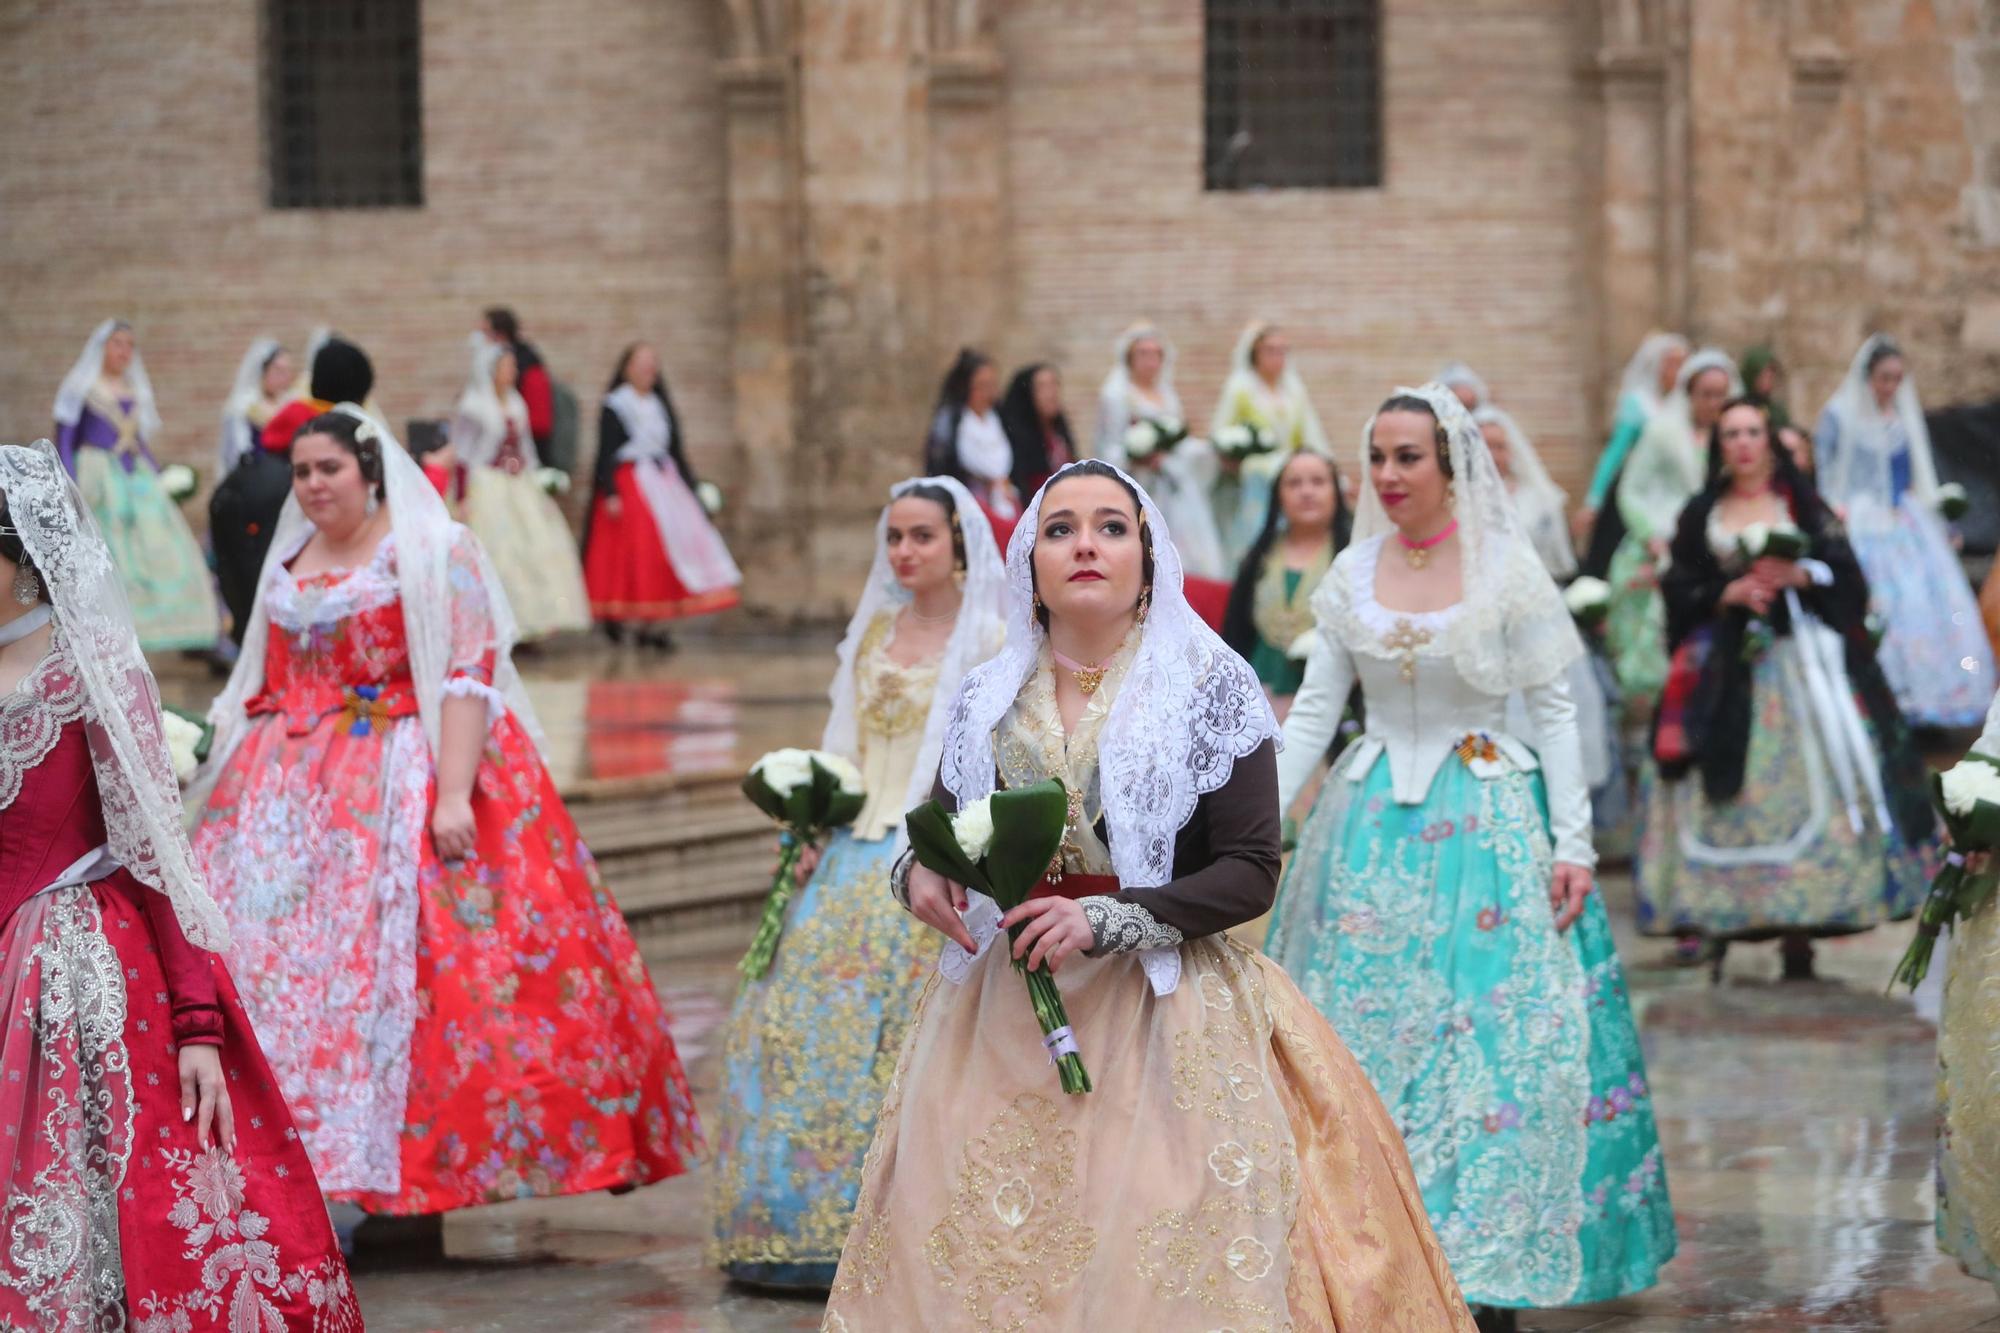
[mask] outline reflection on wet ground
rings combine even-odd
[[[1821,982],[1780,984],[1775,945],[1737,949],[1719,987],[1705,973],[1656,966],[1665,948],[1621,931],[1666,1144],[1682,1246],[1659,1288],[1595,1308],[1526,1315],[1524,1329],[1653,1331],[1683,1329],[2000,1331],[2000,1298],[1937,1254],[1931,1238],[1934,1033],[1905,1000],[1884,998],[1881,988],[1908,934],[1903,927],[1821,945]],[[446,1259],[413,1257],[398,1232],[371,1239],[357,1267],[370,1328],[381,1333],[565,1328],[582,1333],[816,1329],[818,1304],[731,1290],[705,1265],[706,1181],[702,1172],[616,1199],[602,1196],[497,1206],[450,1217],[445,1228]],[[626,777],[661,771],[736,771],[769,746],[817,742],[833,636],[804,643],[689,648],[669,658],[555,649],[523,662],[561,779]],[[715,1104],[718,1032],[735,979],[733,956],[661,962],[655,970],[704,1111]],[[204,682],[175,678],[164,683],[172,701],[205,705]],[[1628,885],[1617,875],[1606,884],[1615,919],[1630,922]]]

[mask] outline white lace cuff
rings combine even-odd
[[[1161,921],[1144,907],[1104,895],[1091,895],[1078,900],[1093,935],[1092,955],[1097,956],[1159,948],[1176,948],[1185,941],[1181,931]]]
[[[507,705],[504,695],[495,687],[470,676],[454,675],[444,683],[442,693],[445,698],[479,698],[486,702],[488,727],[493,726],[506,713]]]

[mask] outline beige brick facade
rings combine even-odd
[[[461,338],[486,302],[514,304],[555,369],[583,392],[588,416],[617,347],[641,334],[661,343],[699,463],[737,496],[729,517],[756,606],[778,613],[837,613],[862,571],[875,497],[911,467],[943,360],[960,341],[1063,364],[1078,424],[1086,421],[1116,330],[1145,314],[1176,338],[1189,412],[1206,418],[1238,328],[1259,315],[1284,322],[1330,435],[1343,449],[1378,396],[1456,356],[1478,366],[1573,486],[1593,455],[1611,377],[1645,329],[1664,322],[1731,346],[1772,337],[1794,366],[1794,410],[1814,411],[1868,327],[1898,330],[1933,402],[2000,393],[2000,4],[1990,0],[1384,0],[1385,183],[1379,190],[1222,195],[1201,190],[1202,14],[1197,0],[469,0],[424,5],[426,207],[410,212],[294,213],[266,209],[258,120],[258,7],[249,0],[94,0],[90,5],[13,5],[0,20],[0,50],[16,77],[0,107],[0,436],[41,433],[55,384],[96,319],[116,311],[137,321],[167,423],[165,454],[207,461],[229,372],[251,336],[333,322],[376,356],[382,403],[398,418],[444,410],[462,376]]]

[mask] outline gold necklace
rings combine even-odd
[[[1080,692],[1086,697],[1092,696],[1100,686],[1109,669],[1110,659],[1091,665],[1085,665],[1050,647],[1055,663],[1070,673]]]

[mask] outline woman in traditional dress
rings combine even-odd
[[[1472,410],[1472,416],[1512,500],[1524,532],[1551,577],[1562,583],[1577,574],[1577,561],[1566,517],[1567,495],[1551,478],[1528,437],[1514,418],[1503,409],[1488,405]]]
[[[1294,1327],[1390,1333],[1471,1326],[1424,1218],[1394,1129],[1343,1047],[1276,966],[1226,933],[1267,909],[1280,858],[1273,757],[1276,726],[1255,676],[1187,607],[1178,558],[1158,510],[1127,476],[1092,460],[1059,472],[1033,501],[1010,547],[1007,646],[964,681],[947,720],[936,797],[953,808],[994,792],[1060,777],[1073,795],[1058,873],[1004,919],[989,901],[902,859],[892,883],[917,917],[949,937],[939,973],[927,986],[883,1107],[826,1321],[829,1329]],[[1094,1090],[1065,1096],[1012,958],[1053,969]],[[1024,926],[1011,949],[1001,926]]]
[[[1210,442],[1190,434],[1169,449],[1136,456],[1128,449],[1127,434],[1140,422],[1162,425],[1172,432],[1185,432],[1190,425],[1173,382],[1175,352],[1171,343],[1151,324],[1142,322],[1126,328],[1114,346],[1114,364],[1100,386],[1095,456],[1132,473],[1154,497],[1172,530],[1189,579],[1221,580],[1229,576],[1209,495],[1220,473]]]
[[[527,407],[514,385],[517,369],[512,349],[476,334],[471,341],[471,371],[448,432],[456,460],[465,470],[464,521],[485,546],[505,588],[524,641],[533,642],[561,632],[590,628],[591,612],[578,547],[558,504],[543,487]]]
[[[635,343],[620,354],[601,412],[592,506],[584,531],[584,557],[592,614],[616,641],[630,627],[644,645],[671,647],[664,626],[674,620],[716,613],[739,605],[741,574],[700,499],[700,484],[687,458],[678,418],[651,344]]]
[[[57,448],[63,464],[77,480],[123,579],[142,648],[148,651],[211,649],[220,635],[220,619],[204,556],[175,500],[164,490],[149,445],[162,428],[153,393],[130,324],[109,318],[98,326],[59,389],[54,408]]]
[[[241,505],[237,497],[248,480],[225,486],[239,467],[271,471],[275,479],[288,473],[281,456],[266,453],[260,443],[264,430],[295,390],[293,359],[275,339],[260,336],[243,356],[221,413],[218,482],[210,500],[210,537],[219,587],[231,619],[230,635],[238,644],[247,625],[259,570],[276,514],[275,506],[257,533],[244,532],[235,520]]]
[[[863,773],[868,802],[851,827],[836,834],[822,857],[807,848],[799,872],[808,879],[788,915],[770,972],[741,986],[726,1032],[722,1106],[714,1171],[715,1254],[725,1272],[742,1282],[825,1291],[831,1285],[861,1181],[862,1162],[919,994],[937,959],[937,937],[902,910],[887,889],[888,872],[902,844],[902,815],[927,797],[936,770],[946,713],[966,672],[996,652],[1003,638],[1004,571],[989,528],[969,493],[953,479],[925,478],[899,483],[878,524],[875,564],[840,648],[823,748],[852,760]]]
[[[1786,979],[1812,977],[1812,936],[1846,934],[1910,914],[1923,899],[1935,826],[1921,765],[1876,660],[1865,622],[1868,585],[1833,516],[1783,448],[1775,444],[1762,406],[1743,398],[1726,404],[1709,436],[1706,487],[1681,515],[1663,582],[1673,673],[1653,727],[1659,781],[1650,784],[1637,872],[1642,929],[1720,942],[1782,938]],[[1794,525],[1809,542],[1806,558],[1747,557],[1740,544],[1747,528]]]
[[[361,1317],[304,1149],[226,969],[210,950],[225,946],[228,933],[191,857],[155,683],[142,656],[114,565],[83,500],[47,444],[0,449],[0,724],[10,740],[0,754],[0,966],[7,974],[0,1040],[0,1120],[8,1129],[0,1190],[0,1324],[10,1329],[287,1330],[334,1333],[361,1329]]]
[[[1764,409],[1775,434],[1782,434],[1793,422],[1782,395],[1786,376],[1784,365],[1770,344],[1757,344],[1746,350],[1740,362],[1740,371],[1744,386],[1744,396]]]
[[[1018,496],[1033,495],[1053,472],[1081,457],[1065,411],[1061,375],[1053,363],[1036,362],[1019,369],[1011,381],[998,411],[1012,451],[1012,482]]]
[[[1275,446],[1275,452],[1254,456],[1240,464],[1225,460],[1212,493],[1215,516],[1229,565],[1236,566],[1254,541],[1267,512],[1273,480],[1286,455],[1302,447],[1332,454],[1299,374],[1289,365],[1289,342],[1281,328],[1259,321],[1244,329],[1232,354],[1232,367],[1212,418],[1211,439],[1233,426],[1252,426]]]
[[[293,392],[296,369],[290,355],[276,339],[261,336],[253,341],[241,360],[221,412],[218,477],[225,476],[257,447],[257,439],[266,425]]]
[[[1650,1287],[1677,1244],[1643,1058],[1603,903],[1593,889],[1589,809],[1566,670],[1584,651],[1566,607],[1524,532],[1477,428],[1448,388],[1435,383],[1388,398],[1364,433],[1366,489],[1353,538],[1314,597],[1320,632],[1286,727],[1279,777],[1279,809],[1288,810],[1325,752],[1353,683],[1361,684],[1367,729],[1341,756],[1317,797],[1278,897],[1268,948],[1355,1052],[1403,1131],[1428,1211],[1463,1291],[1492,1329],[1512,1328],[1514,1308],[1570,1305],[1615,1297]],[[1520,691],[1536,729],[1539,751],[1505,727],[1507,698]]]
[[[425,1214],[501,1200],[631,1186],[685,1171],[700,1140],[694,1111],[654,985],[545,767],[529,703],[510,659],[516,633],[506,597],[476,537],[453,522],[423,472],[379,422],[346,404],[310,422],[291,448],[295,479],[238,664],[209,717],[217,730],[202,785],[211,788],[194,845],[234,934],[231,963],[327,1194],[377,1214]]]
[[[2000,1099],[1994,1092],[2000,1085],[2000,950],[2000,905],[1991,897],[1982,907],[1954,924],[1949,940],[1948,974],[1938,1035],[1940,1110],[1937,1152],[1935,1232],[1941,1249],[1956,1258],[1967,1273],[2000,1287]],[[2000,696],[1989,707],[1983,731],[1971,750],[1986,756],[2000,757]],[[1933,957],[1933,970],[1946,961]]]
[[[1595,577],[1605,577],[1612,557],[1624,535],[1623,521],[1615,501],[1616,485],[1632,449],[1645,427],[1677,385],[1681,368],[1690,350],[1686,339],[1679,334],[1657,331],[1647,335],[1622,373],[1613,427],[1593,473],[1584,504],[1577,514],[1576,530],[1586,542],[1581,571]]]
[[[1223,640],[1253,667],[1281,722],[1303,678],[1303,658],[1292,655],[1303,637],[1315,627],[1310,601],[1335,556],[1347,544],[1352,520],[1340,488],[1334,460],[1314,450],[1300,450],[1286,460],[1277,477],[1268,517],[1234,581],[1222,630]]]
[[[927,473],[951,476],[966,485],[990,520],[998,543],[1005,544],[1020,513],[1020,496],[1013,485],[1014,453],[997,408],[1000,392],[999,372],[991,358],[970,348],[962,349],[943,381],[926,446]]]
[[[1618,480],[1616,500],[1624,532],[1606,575],[1613,594],[1605,634],[1620,688],[1627,700],[1651,705],[1666,680],[1665,617],[1659,593],[1659,579],[1681,511],[1703,486],[1703,440],[1713,425],[1722,403],[1742,389],[1733,363],[1726,353],[1711,348],[1696,352],[1683,363],[1675,389],[1644,428]]]
[[[1928,427],[1898,344],[1880,334],[1871,336],[1857,352],[1847,376],[1821,413],[1814,437],[1816,471],[1825,500],[1843,513],[1847,533],[1870,586],[1872,607],[1885,623],[1880,662],[1905,717],[1915,726],[1977,727],[1995,688],[1994,662],[1969,582],[1955,555],[1947,526],[1937,514],[1938,486]]]

